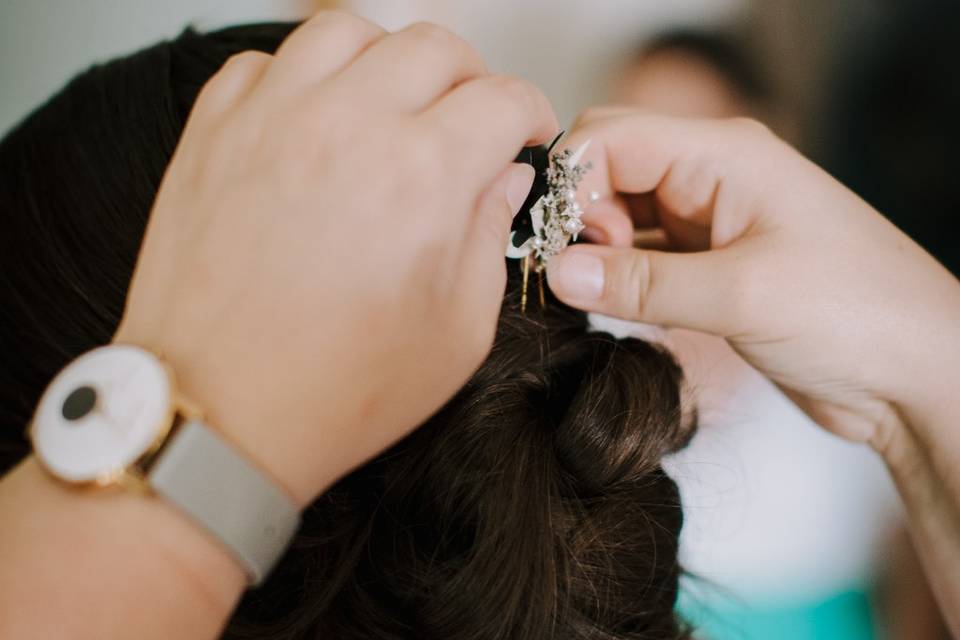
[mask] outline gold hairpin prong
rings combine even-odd
[[[528,255],[523,258],[522,273],[522,283],[521,306],[521,313],[525,315],[527,303],[528,290],[529,270],[531,257]]]
[[[538,278],[538,283],[539,297],[540,307],[541,311],[545,310],[546,305],[545,302],[545,297],[544,282],[543,269],[541,268],[537,270]]]

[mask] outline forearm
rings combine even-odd
[[[109,639],[118,638],[201,639],[216,638],[241,594],[246,580],[238,564],[211,537],[162,500],[119,490],[78,490],[61,485],[43,472],[32,456],[0,480],[0,610],[0,638],[42,638],[59,637]]]
[[[892,429],[889,437],[880,450],[896,484],[907,511],[910,529],[918,552],[947,623],[955,635],[960,635],[960,439],[960,403],[954,394],[945,394],[926,409],[915,409],[904,411],[908,427]]]

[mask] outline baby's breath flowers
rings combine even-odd
[[[546,172],[548,190],[530,210],[533,233],[521,246],[514,246],[515,232],[511,234],[506,253],[507,258],[534,260],[534,270],[539,273],[543,271],[551,257],[560,253],[585,228],[581,218],[583,211],[576,199],[577,189],[586,171],[591,168],[591,164],[581,165],[580,161],[589,144],[589,140],[575,151],[568,149],[552,157]]]
[[[581,219],[583,211],[576,199],[577,189],[586,171],[591,168],[591,164],[581,165],[580,161],[589,144],[588,140],[575,151],[567,149],[552,157],[546,170],[547,192],[541,196],[530,210],[533,233],[520,247],[514,244],[516,232],[511,233],[506,252],[507,258],[522,259],[523,281],[521,300],[521,311],[526,312],[529,271],[532,263],[539,280],[539,297],[541,308],[545,307],[543,273],[550,258],[558,254],[574,241],[585,226]]]

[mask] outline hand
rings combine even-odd
[[[488,74],[476,52],[460,38],[436,26],[419,24],[392,35],[361,19],[328,11],[299,27],[273,56],[250,52],[235,57],[204,87],[158,194],[116,341],[136,343],[161,352],[171,362],[187,395],[206,410],[208,421],[278,479],[300,503],[306,503],[338,477],[392,443],[431,414],[466,381],[491,347],[505,282],[503,254],[512,216],[530,190],[532,169],[510,162],[525,144],[546,142],[557,131],[556,119],[544,95],[523,80]]]
[[[917,415],[955,394],[944,385],[954,385],[960,357],[960,285],[944,268],[858,197],[756,123],[744,120],[720,121],[691,120],[645,115],[626,108],[592,109],[582,117],[565,144],[573,148],[592,138],[585,160],[592,160],[595,168],[586,175],[580,192],[597,191],[602,199],[587,208],[586,220],[608,246],[576,245],[549,263],[549,284],[558,297],[571,305],[629,319],[698,330],[722,336],[748,361],[781,386],[820,424],[847,439],[870,442],[882,452],[907,414]],[[660,227],[672,251],[631,249],[634,228]]]

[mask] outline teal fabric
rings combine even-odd
[[[874,624],[868,596],[865,590],[851,590],[818,602],[773,604],[760,607],[736,603],[731,598],[704,597],[686,592],[681,594],[678,609],[683,618],[693,625],[696,639],[711,640],[875,640]]]

